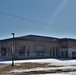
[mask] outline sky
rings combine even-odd
[[[0,0],[0,39],[7,38],[8,38],[12,37],[11,33],[15,33],[15,37],[27,35],[31,34],[36,35],[48,36],[52,37],[65,38],[76,38],[76,0]],[[12,15],[23,18],[25,19],[22,19],[18,18],[3,14],[1,13],[4,13]],[[34,20],[32,21],[28,21],[30,20]],[[37,22],[32,22],[35,21]],[[26,20],[27,18],[28,20]],[[40,22],[42,23],[39,23]]]

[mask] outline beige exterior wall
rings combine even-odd
[[[65,40],[62,40],[60,51],[60,57],[67,58],[65,57],[72,58],[72,56],[75,56],[71,54],[73,53],[71,52],[76,52],[76,40],[69,39]]]
[[[13,40],[4,40],[0,42],[0,57],[5,57],[12,58],[12,50],[14,50],[14,57],[17,58],[37,58],[50,57],[50,58],[53,57],[57,57],[68,58],[66,57],[73,58],[71,57],[75,55],[72,55],[72,52],[75,52],[76,54],[76,40],[71,40],[69,39],[65,40],[61,40],[62,42],[57,41],[57,40],[52,39],[46,40],[45,38],[43,39],[42,37],[36,38],[38,37],[32,38],[34,37],[26,37],[34,40],[30,41],[26,40],[21,40],[15,39],[13,43]],[[24,55],[20,55],[20,46],[24,46],[25,48],[25,50],[24,53],[25,51]],[[1,51],[2,53],[2,48],[1,50],[2,46],[5,46],[6,48],[6,55],[4,56],[2,56]],[[44,49],[40,51],[42,51],[43,52],[38,51],[37,48],[39,47]],[[8,48],[12,47],[11,48],[11,49]],[[24,36],[23,38],[25,38]],[[13,46],[14,44],[14,48]],[[28,48],[29,46],[29,50]],[[29,55],[28,53],[29,51]]]
[[[76,47],[76,41],[69,40],[68,43],[68,47],[71,48]]]
[[[57,57],[55,53],[55,56],[52,55],[50,55],[50,52],[51,52],[51,54],[53,53],[53,46],[55,48],[55,52],[56,52],[56,47],[58,48],[58,43],[56,42],[25,41],[25,40],[14,40],[14,45],[15,45],[15,55],[14,56],[15,56],[15,58],[34,58],[34,57],[39,57],[37,56],[37,52],[36,52],[36,46],[43,46],[44,47],[44,55],[43,56],[40,56],[40,57]],[[1,46],[6,46],[7,47],[7,50],[6,53],[8,54],[6,56],[10,58],[13,56],[10,54],[11,51],[9,51],[9,46],[13,46],[13,41],[2,41],[0,47],[1,48]],[[20,45],[24,45],[26,48],[28,46],[30,47],[30,50],[29,50],[29,56],[27,56],[27,48],[25,49],[25,56],[19,56],[19,47]],[[1,49],[0,49],[0,55],[1,55]],[[5,57],[5,56],[1,56],[1,57]],[[51,48],[51,49],[50,48]],[[51,50],[51,51],[50,51]]]

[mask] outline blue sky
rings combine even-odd
[[[8,38],[12,37],[11,33],[14,32],[15,34],[15,36],[21,36],[30,34],[39,35],[48,36],[55,37],[72,38],[76,38],[76,0],[0,0],[0,12],[2,12],[13,15],[25,18],[26,19],[34,20],[37,21],[45,23],[48,23],[46,24],[37,23],[25,20],[20,19],[13,17],[5,15],[0,13],[0,39],[7,38]],[[47,25],[48,24],[50,25]]]

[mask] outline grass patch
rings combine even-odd
[[[0,69],[0,74],[4,73],[6,75],[26,75],[37,74],[35,75],[40,74],[52,73],[56,73],[69,72],[75,72],[76,70],[76,69],[68,69],[70,68],[61,69],[49,70],[43,71],[45,70],[37,71],[33,71],[20,73],[10,73],[8,72],[14,69],[29,69],[41,67],[41,68],[54,67],[65,67],[63,66],[51,65],[53,64],[49,65],[49,63],[33,63],[27,62],[29,63],[22,63],[18,64],[20,63],[16,64],[14,65],[16,66],[12,66],[10,65],[4,68]]]
[[[45,67],[49,64],[47,63],[23,63],[19,65],[22,66],[20,67],[27,69],[35,68],[40,67]]]
[[[49,64],[47,63],[22,63],[20,64],[16,64],[13,66],[10,65],[4,68],[0,69],[0,73],[5,73],[11,70],[16,69],[21,69],[19,68],[28,69],[40,67],[45,67]]]
[[[56,67],[54,68],[59,67],[63,67],[65,66],[61,66],[53,65],[49,65],[46,67]]]
[[[12,73],[7,75],[32,75],[30,74],[34,75],[43,74],[47,74],[47,73],[51,75],[53,73],[64,73],[71,72],[75,72],[76,70],[71,70],[67,69],[69,70],[65,69],[66,70],[59,69],[55,69],[57,70],[53,70],[43,71],[33,71],[20,73]]]

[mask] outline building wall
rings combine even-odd
[[[17,43],[18,49],[17,48],[18,52],[18,58],[30,58],[32,54],[32,58],[34,56],[33,49],[33,42],[29,41],[18,41],[18,45]],[[21,45],[25,46],[25,55],[23,56],[19,56],[19,46],[21,46]],[[29,46],[30,47],[29,52],[29,57],[27,54],[27,49],[28,51],[27,47]]]
[[[14,40],[14,46],[15,46],[15,49],[14,49],[14,58],[22,59],[21,58],[43,58],[43,57],[58,57],[58,55],[57,54],[60,54],[58,52],[59,49],[57,49],[58,48],[58,43],[57,42],[25,41],[25,40]],[[13,47],[13,41],[2,41],[0,46],[0,55],[1,57],[8,57],[8,58],[12,58],[12,55],[11,52],[12,52],[12,47]],[[19,55],[19,46],[25,46],[25,55]],[[7,50],[6,50],[6,56],[3,56],[1,55],[1,48],[2,46],[6,46],[7,47]],[[36,50],[36,47],[44,47],[44,49],[43,52],[40,53],[40,55],[38,55],[38,53],[37,53],[38,51]],[[29,56],[27,52],[28,52],[28,47],[29,47]],[[8,48],[11,47],[11,49]],[[54,48],[54,51],[53,51],[53,48]],[[57,54],[56,54],[57,51]],[[56,49],[57,49],[57,50]],[[53,55],[54,54],[54,55]]]
[[[18,41],[18,39],[12,40],[13,39],[9,40],[4,40],[0,42],[0,57],[12,58],[12,52],[14,54],[14,58],[17,59],[25,58],[23,59],[30,58],[43,58],[48,57],[53,58],[51,57],[58,58],[58,57],[65,58],[71,58],[76,57],[75,53],[76,55],[76,40],[65,39],[59,40],[55,39],[51,38],[53,39],[48,39],[41,37],[27,37],[27,39],[30,38],[30,40],[24,40],[25,37],[23,37],[23,40],[19,39]]]
[[[56,53],[55,54],[54,56],[52,55],[53,53],[53,46],[55,48],[55,52],[56,52],[56,49],[57,47],[58,49],[58,43],[53,43],[55,42],[51,43],[47,42],[33,41],[18,41],[18,46],[21,45],[30,46],[30,53],[28,57],[27,54],[27,50],[26,48],[25,58],[31,58],[29,57],[36,58],[49,57],[57,57],[59,56],[56,56]],[[43,55],[39,55],[38,57],[36,50],[36,46],[40,46],[44,47],[44,54]],[[21,58],[21,56],[18,56],[18,58]],[[50,53],[51,51],[51,55]],[[19,49],[18,48],[18,50],[19,50]],[[18,53],[19,53],[19,52],[18,51]],[[22,57],[23,57],[23,56],[22,55]]]
[[[62,40],[62,42],[60,44],[61,45],[61,48],[60,48],[60,57],[63,57],[63,58],[72,58],[75,57],[72,55],[73,52],[76,52],[76,40],[66,39],[66,40]],[[76,56],[75,56],[76,57]]]
[[[76,41],[72,40],[68,40],[68,46],[69,48],[73,48],[76,47]]]
[[[71,58],[76,58],[76,48],[68,48],[68,57]]]

